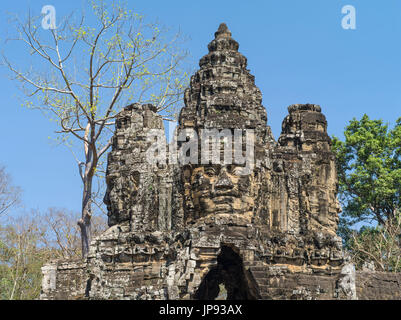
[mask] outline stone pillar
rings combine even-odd
[[[40,299],[44,300],[48,299],[52,292],[56,290],[57,285],[56,281],[57,275],[57,264],[55,263],[50,263],[45,265],[41,268],[41,269],[43,277],[42,280],[42,287],[41,292]]]

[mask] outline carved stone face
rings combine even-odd
[[[113,225],[122,221],[129,220],[129,211],[132,207],[132,206],[136,201],[136,196],[138,191],[139,183],[139,173],[135,171],[136,172],[131,173],[126,176],[108,177],[107,185],[108,185],[105,195],[104,200],[108,210],[109,221],[109,225]]]
[[[192,213],[192,218],[196,219],[211,214],[252,214],[255,203],[256,188],[255,179],[255,172],[247,175],[243,175],[245,167],[236,165],[198,165],[196,166],[187,166],[184,170],[185,191],[186,205]]]

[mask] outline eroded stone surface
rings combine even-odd
[[[149,164],[146,160],[146,152],[152,142],[145,140],[150,129],[164,131],[162,119],[151,105],[130,105],[117,116],[113,147],[108,157],[106,202],[110,228],[92,242],[87,261],[78,263],[68,262],[55,262],[43,268],[44,277],[42,299],[76,298],[97,299],[215,299],[222,285],[226,288],[228,299],[339,299],[380,298],[380,289],[373,295],[366,294],[371,279],[377,289],[380,285],[397,287],[392,275],[371,276],[358,283],[361,277],[351,266],[345,265],[340,238],[336,234],[340,208],[336,196],[338,183],[334,156],[330,149],[331,142],[327,132],[327,122],[318,105],[308,104],[293,105],[288,108],[289,114],[284,120],[280,137],[276,143],[267,122],[266,110],[262,104],[262,95],[247,67],[247,59],[238,51],[239,47],[225,24],[221,24],[208,48],[210,52],[199,61],[200,69],[192,76],[190,86],[185,93],[185,106],[180,112],[178,129],[179,133],[191,129],[199,135],[206,129],[254,131],[256,137],[252,151],[255,158],[255,165],[244,175],[244,165],[235,162],[228,165],[190,163],[183,165],[173,163],[161,164]]]

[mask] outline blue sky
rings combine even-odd
[[[380,118],[392,124],[401,114],[401,1],[346,0],[318,0],[212,1],[164,1],[145,0],[139,1],[128,1],[130,8],[146,16],[149,21],[158,20],[168,26],[179,29],[191,39],[185,44],[191,55],[188,64],[192,69],[196,67],[200,58],[207,53],[207,46],[221,22],[226,22],[234,37],[240,44],[240,50],[248,59],[248,66],[263,94],[263,102],[268,114],[268,124],[272,127],[275,138],[279,137],[282,121],[290,104],[299,103],[319,103],[329,122],[329,134],[340,136],[348,121],[354,117],[359,118],[366,112],[371,118]],[[23,200],[26,208],[44,210],[50,207],[62,207],[79,211],[81,202],[81,183],[73,157],[67,148],[54,145],[48,138],[56,128],[38,112],[22,108],[18,99],[21,95],[4,67],[0,67],[1,122],[0,129],[0,164],[5,165],[15,184],[23,189]],[[58,17],[64,17],[74,10],[80,11],[87,3],[81,0],[64,0],[34,1],[19,0],[3,2],[0,11],[0,51],[7,50],[5,40],[12,31],[13,26],[8,22],[8,12],[22,16],[29,10],[39,15],[43,5],[51,4],[56,8]],[[344,30],[341,26],[342,15],[341,8],[345,5],[353,5],[356,9],[356,30]],[[24,63],[28,53],[20,50],[11,51],[14,61]]]

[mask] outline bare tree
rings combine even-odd
[[[391,272],[401,272],[401,212],[396,210],[393,219],[388,219],[384,225],[378,225],[375,227],[364,227],[360,230],[353,233],[348,244],[348,248],[355,263],[358,268],[363,267],[366,263],[371,262],[377,270]]]
[[[37,211],[22,214],[18,217],[13,216],[7,218],[6,223],[0,226],[0,300],[38,299],[40,292],[42,275],[41,268],[48,261],[54,259],[80,259],[80,231],[76,221],[80,213],[70,211],[63,209],[58,209],[50,208],[43,214]],[[98,235],[106,226],[105,219],[95,215],[92,221],[92,227],[93,235]]]
[[[142,16],[129,10],[124,6],[114,3],[108,7],[102,2],[91,1],[91,19],[84,15],[76,19],[73,14],[62,21],[56,29],[43,30],[40,26],[40,17],[34,17],[29,14],[25,23],[16,18],[17,36],[11,40],[17,40],[28,48],[32,60],[29,70],[20,69],[3,53],[3,63],[9,68],[14,79],[18,80],[28,99],[24,102],[28,107],[40,110],[58,125],[60,141],[69,146],[76,160],[83,186],[81,218],[78,222],[81,235],[83,257],[87,256],[91,235],[91,226],[94,179],[102,170],[102,157],[111,145],[111,128],[114,124],[116,113],[130,101],[142,103],[152,103],[167,120],[175,116],[177,106],[187,82],[187,74],[181,70],[181,64],[186,53],[180,50],[182,38],[179,33],[175,34],[155,24],[146,24]],[[74,141],[79,143],[79,149],[74,145]],[[77,151],[82,155],[77,157]]]
[[[46,213],[41,215],[38,223],[41,227],[43,231],[40,240],[44,247],[55,249],[53,258],[72,259],[77,259],[80,255],[80,231],[76,221],[79,215],[75,212],[63,209],[49,208]],[[91,223],[92,236],[96,236],[106,229],[107,223],[105,219],[101,216],[93,215]]]
[[[0,216],[5,213],[12,207],[16,205],[20,202],[20,192],[21,192],[19,188],[12,185],[10,176],[6,172],[4,167],[0,167]]]

